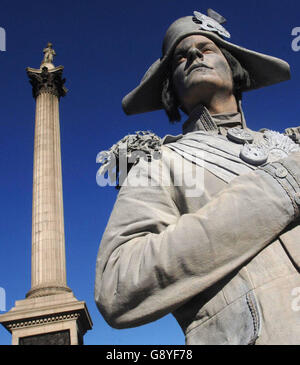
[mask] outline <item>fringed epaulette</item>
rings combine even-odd
[[[153,158],[156,159],[160,158],[161,152],[162,139],[158,136],[150,131],[137,131],[136,133],[127,135],[115,144],[108,150],[99,152],[96,159],[96,162],[102,164],[97,174],[108,177],[111,185],[113,185],[119,190],[132,166],[136,164],[142,158],[147,161],[150,162]]]
[[[300,145],[300,127],[295,127],[291,128],[287,128],[285,131],[285,134],[291,138],[294,142]]]

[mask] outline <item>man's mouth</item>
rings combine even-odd
[[[197,69],[212,69],[212,67],[210,67],[204,63],[200,63],[198,64],[192,65],[189,69],[187,73],[188,76],[191,72],[192,72]]]

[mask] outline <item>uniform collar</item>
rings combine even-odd
[[[217,114],[212,116],[204,105],[199,105],[193,110],[189,116],[188,120],[183,124],[183,134],[185,134],[196,131],[211,131],[218,130],[219,127],[231,128],[235,127],[239,127],[243,128],[242,117],[241,113],[237,112],[229,113]]]

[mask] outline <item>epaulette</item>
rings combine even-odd
[[[287,136],[294,142],[299,145],[300,145],[300,127],[292,127],[285,129],[285,133],[284,131],[283,135]],[[264,133],[267,131],[271,131],[267,128],[263,128],[259,130],[260,133]]]
[[[108,174],[111,184],[114,184],[117,189],[121,189],[120,188],[132,166],[138,163],[141,158],[149,162],[153,159],[160,159],[161,153],[162,139],[158,136],[150,131],[138,131],[134,134],[130,134],[125,136],[108,150],[99,152],[96,159],[96,162],[102,164],[98,172],[99,175],[103,175]]]
[[[300,127],[291,127],[293,128],[289,128],[285,129],[285,134],[291,138],[295,143],[300,144]]]

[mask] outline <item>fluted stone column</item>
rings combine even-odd
[[[44,345],[59,344],[72,345],[83,344],[83,335],[92,328],[92,321],[84,301],[78,301],[71,290],[67,285],[66,274],[65,244],[63,202],[61,158],[59,110],[59,99],[66,95],[67,90],[64,85],[65,81],[62,77],[63,66],[55,67],[52,62],[55,53],[50,42],[44,50],[45,56],[39,69],[27,68],[27,72],[32,86],[32,92],[36,102],[34,149],[33,192],[32,215],[32,248],[31,287],[24,300],[17,300],[13,308],[5,314],[0,315],[0,322],[12,335],[12,344],[32,345],[39,344]]]
[[[65,95],[66,91],[62,77],[63,67],[49,69],[42,65],[42,69],[38,70],[28,68],[27,72],[33,88],[33,95],[36,99],[35,136],[34,143],[33,201],[32,206],[32,250],[31,289],[26,297],[42,296],[71,290],[67,287],[66,279],[64,222],[63,205],[61,159],[59,110],[59,98]]]

